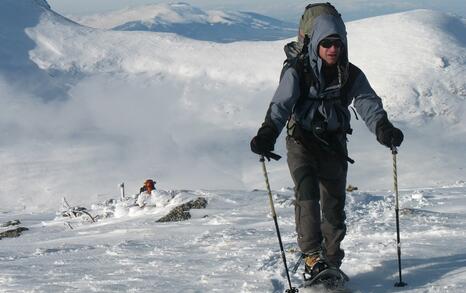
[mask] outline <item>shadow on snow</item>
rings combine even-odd
[[[388,292],[410,290],[430,284],[444,278],[444,276],[454,271],[462,268],[466,269],[466,254],[453,255],[431,258],[414,258],[402,259],[402,279],[409,285],[401,288],[395,288],[394,285],[399,280],[398,271],[398,261],[396,258],[392,260],[383,262],[381,266],[370,272],[357,275],[352,277],[350,283],[350,287],[361,292]]]

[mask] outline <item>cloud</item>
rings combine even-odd
[[[95,201],[98,194],[114,195],[118,193],[117,185],[124,180],[129,192],[136,192],[145,178],[155,178],[162,188],[244,188],[242,169],[253,163],[248,147],[249,140],[257,125],[255,109],[267,99],[258,99],[256,95],[269,97],[270,88],[259,92],[246,89],[236,89],[231,85],[208,86],[200,79],[183,81],[164,76],[137,76],[101,74],[89,76],[72,87],[68,94],[69,99],[46,102],[28,93],[27,89],[14,88],[4,82],[0,82],[2,108],[0,112],[0,127],[4,135],[0,145],[0,155],[5,167],[0,173],[4,180],[0,187],[2,206],[19,207],[24,204],[30,207],[55,209],[59,206],[61,197],[66,196],[71,202],[84,204]],[[235,101],[249,96],[251,103],[235,104]]]

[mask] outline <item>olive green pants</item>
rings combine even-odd
[[[296,197],[295,212],[296,229],[298,237],[297,241],[302,253],[310,253],[320,249],[324,251],[328,262],[332,265],[340,267],[345,252],[339,247],[346,233],[345,221],[346,217],[344,209],[346,193],[345,189],[348,164],[342,157],[334,153],[322,150],[315,146],[304,145],[299,141],[287,136],[287,159],[291,175],[295,185],[295,193]],[[346,152],[346,142],[343,137],[342,143]]]

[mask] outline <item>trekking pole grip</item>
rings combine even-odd
[[[276,160],[277,161],[281,159],[281,156],[272,152],[266,152],[265,154],[261,155],[260,156],[260,162],[264,162],[266,160],[263,158],[267,158],[268,161],[270,161],[270,159]]]

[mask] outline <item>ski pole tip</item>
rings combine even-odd
[[[406,283],[402,281],[398,282],[396,282],[394,286],[397,287],[403,287],[407,286],[407,283]]]
[[[300,291],[295,287],[291,287],[291,288],[286,290],[285,293],[296,293]]]

